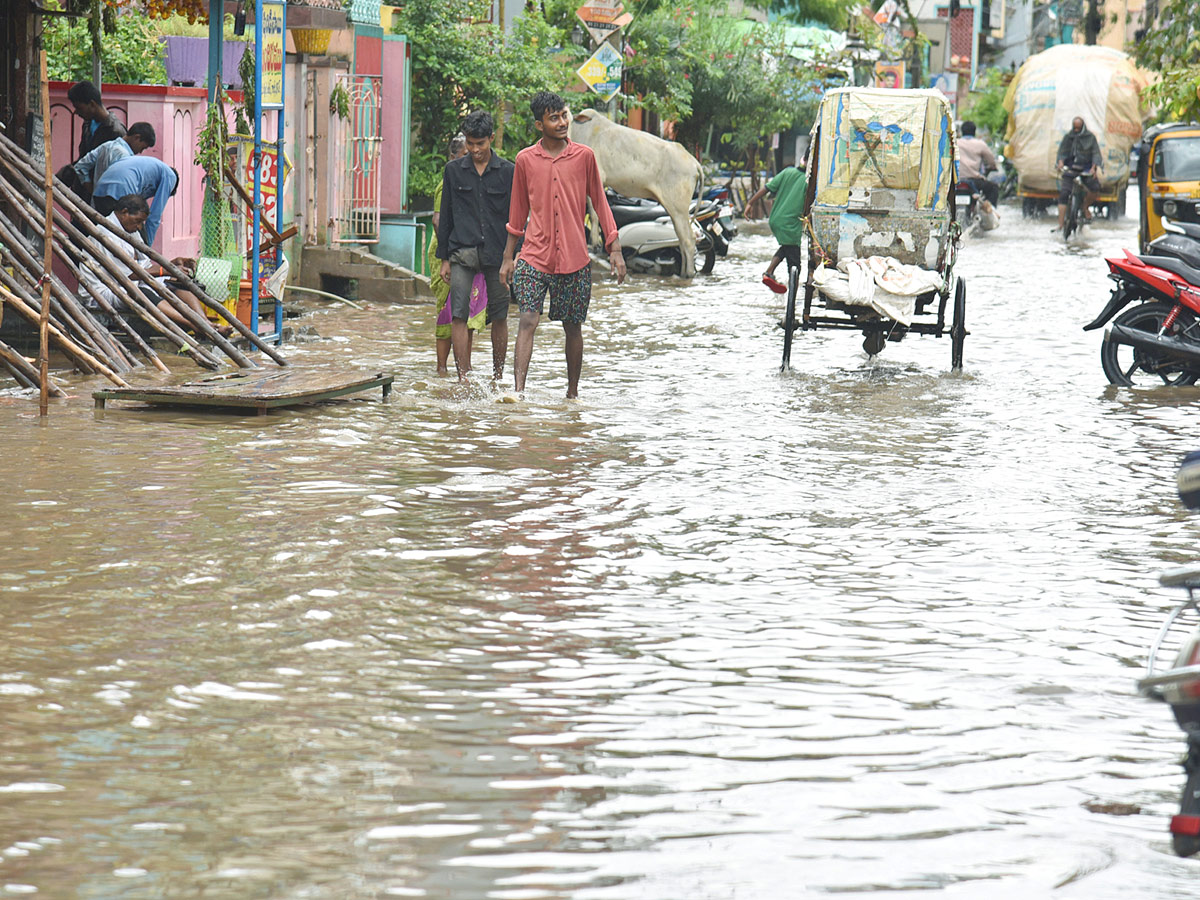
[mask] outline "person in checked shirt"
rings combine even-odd
[[[596,161],[591,148],[568,140],[570,114],[562,97],[549,92],[538,92],[529,103],[541,140],[517,153],[507,231],[508,235],[499,278],[511,286],[520,314],[514,357],[515,391],[522,394],[533,350],[533,343],[547,291],[550,297],[549,319],[562,322],[564,330],[569,400],[577,397],[583,350],[582,325],[586,319],[591,296],[590,262],[584,228],[587,199],[591,199],[618,284],[623,283],[626,269],[613,216],[605,196]],[[517,244],[525,237],[519,257],[514,260]]]

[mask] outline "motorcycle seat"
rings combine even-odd
[[[1191,238],[1200,239],[1200,224],[1186,222],[1178,220],[1170,220],[1171,227],[1180,229],[1184,235]]]
[[[1172,273],[1182,278],[1191,285],[1200,287],[1200,270],[1189,265],[1180,260],[1170,257],[1146,255],[1138,257],[1144,264],[1156,267]]]
[[[664,208],[658,205],[646,206],[617,205],[610,207],[618,227],[634,222],[654,221],[668,214]]]

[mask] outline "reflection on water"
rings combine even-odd
[[[1133,223],[1098,224],[1069,249],[1009,210],[1001,230],[968,244],[959,265],[969,284],[966,372],[951,375],[949,339],[910,337],[869,363],[850,332],[799,333],[789,374],[778,374],[780,300],[756,281],[774,246],[767,236],[739,236],[732,257],[693,285],[636,277],[626,289],[599,289],[588,328],[581,403],[566,403],[560,331],[541,328],[525,403],[501,405],[484,385],[467,392],[436,377],[426,309],[319,309],[310,320],[325,339],[293,348],[296,363],[382,367],[398,374],[391,403],[360,399],[260,418],[129,408],[93,415],[82,380],[43,426],[24,397],[0,396],[5,435],[0,626],[0,894],[95,898],[773,898],[825,892],[854,896],[1071,897],[1191,897],[1195,864],[1170,857],[1165,827],[1179,789],[1178,742],[1168,713],[1132,696],[1132,685],[1168,597],[1155,587],[1155,570],[1192,559],[1197,525],[1178,508],[1171,477],[1180,454],[1194,448],[1193,389],[1117,390],[1104,385],[1096,335],[1079,330],[1108,296],[1102,254],[1133,243]],[[1092,799],[1140,805],[1140,816],[1095,815],[1082,805]]]

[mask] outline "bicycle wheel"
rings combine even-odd
[[[784,332],[784,338],[781,371],[787,371],[790,367],[790,356],[792,345],[793,334],[796,329],[795,316],[796,304],[799,282],[799,266],[789,266],[787,300],[785,315],[782,325]]]
[[[1063,233],[1064,240],[1068,239],[1071,235],[1078,227],[1079,221],[1082,214],[1081,207],[1082,201],[1078,191],[1073,190],[1071,194],[1066,215],[1064,220]]]

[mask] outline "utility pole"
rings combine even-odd
[[[1084,21],[1085,40],[1085,44],[1094,46],[1097,42],[1100,30],[1103,23],[1101,14],[1099,10],[1099,0],[1087,0],[1087,10]]]

